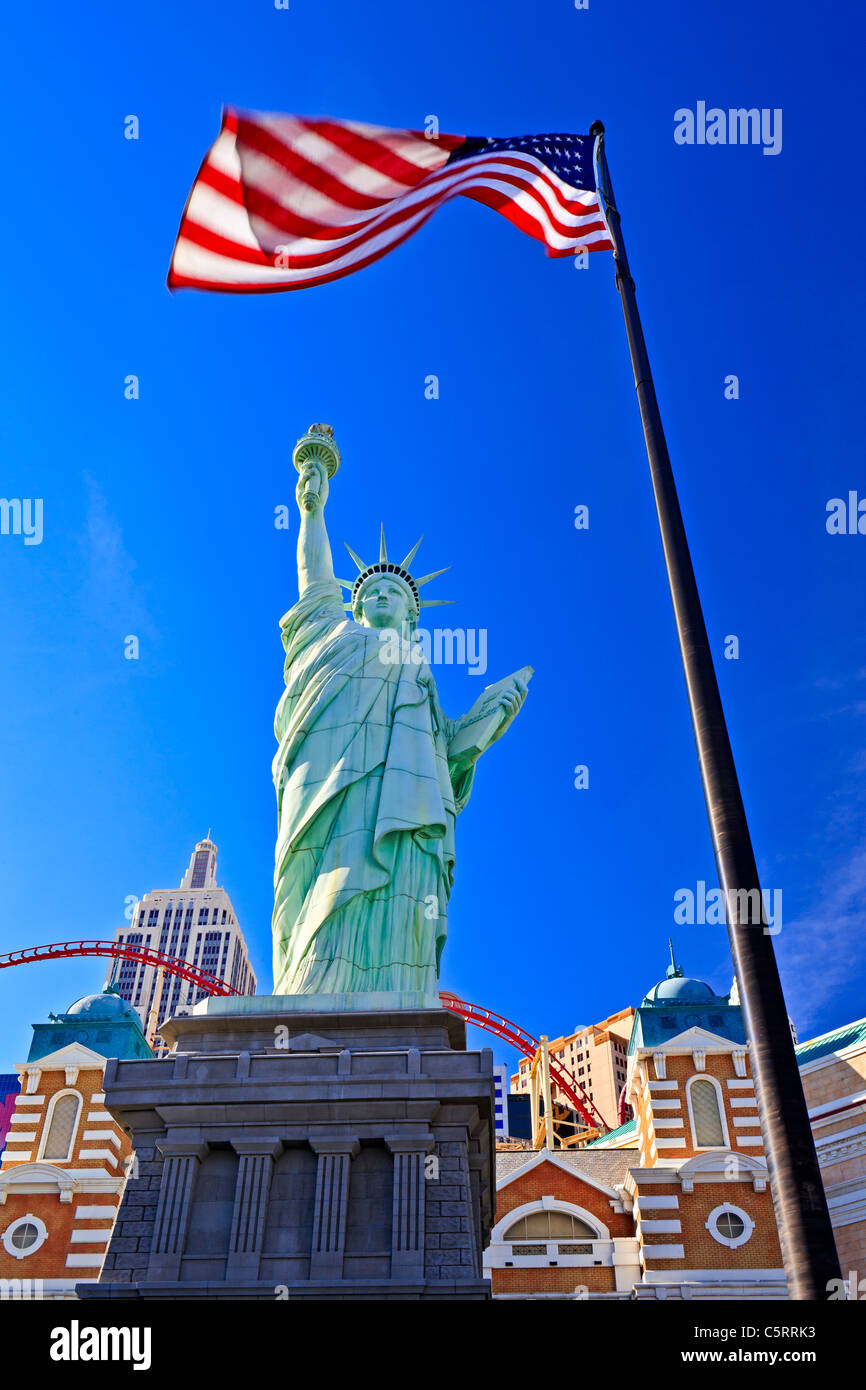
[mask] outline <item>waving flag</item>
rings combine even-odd
[[[187,201],[169,269],[168,288],[188,287],[227,292],[266,292],[304,288],[345,276],[380,258],[414,233],[446,201],[460,194],[486,204],[545,245],[550,256],[570,256],[581,250],[613,249],[601,211],[593,166],[593,138],[587,135],[557,134],[498,139],[439,134],[434,140],[421,131],[400,131],[356,122],[226,110],[217,140],[208,152]]]

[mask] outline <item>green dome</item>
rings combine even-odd
[[[74,1002],[67,1011],[66,1019],[78,1018],[89,1021],[107,1021],[111,1022],[134,1021],[140,1028],[140,1021],[137,1011],[112,988],[108,987],[104,992],[85,996]]]
[[[644,1006],[665,1003],[690,1003],[701,1004],[715,1001],[722,1002],[721,997],[717,996],[707,983],[690,977],[677,976],[662,980],[651,989],[643,1001]]]

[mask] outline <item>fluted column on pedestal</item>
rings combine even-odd
[[[394,1158],[394,1169],[391,1278],[424,1278],[425,1227],[425,1158],[434,1145],[432,1136],[399,1136],[385,1136],[385,1141]]]
[[[310,1144],[318,1159],[310,1269],[310,1279],[341,1279],[346,1230],[350,1167],[352,1158],[360,1151],[359,1140],[351,1138],[311,1138]]]
[[[175,1279],[179,1277],[180,1263],[186,1240],[194,1186],[198,1169],[208,1150],[208,1145],[197,1141],[175,1141],[165,1140],[157,1146],[164,1156],[164,1162],[148,1269],[148,1279]]]
[[[239,1155],[239,1166],[232,1219],[227,1270],[227,1277],[254,1279],[258,1278],[267,1206],[275,1160],[282,1149],[282,1143],[278,1138],[234,1138],[231,1145]]]

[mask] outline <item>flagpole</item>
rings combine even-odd
[[[760,900],[760,883],[657,400],[604,149],[604,126],[599,120],[592,125],[601,193],[614,248],[617,287],[620,295],[649,464],[719,880],[727,903],[728,933],[750,1045],[750,1057],[784,1265],[791,1299],[820,1301],[829,1298],[828,1282],[842,1277],[771,937],[761,922],[750,924],[746,903]]]

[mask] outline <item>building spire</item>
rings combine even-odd
[[[671,962],[666,971],[666,978],[670,979],[683,977],[683,971],[682,967],[677,965],[675,958],[674,950],[671,938],[669,938],[669,947]]]

